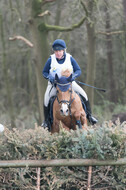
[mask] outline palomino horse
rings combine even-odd
[[[61,77],[59,78],[57,74],[56,74],[55,78],[56,84],[57,93],[56,98],[53,105],[53,123],[51,129],[51,131],[52,133],[59,132],[59,127],[61,122],[62,127],[68,130],[72,129],[75,130],[76,130],[76,126],[77,126],[82,129],[84,129],[87,125],[86,114],[83,108],[80,97],[79,96],[76,92],[73,91],[72,86],[72,73],[69,77],[65,76],[69,74],[68,70],[64,72],[63,72]]]

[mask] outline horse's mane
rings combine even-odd
[[[64,71],[64,68],[61,72],[61,76],[69,77],[71,74],[71,73],[70,69],[65,69]]]

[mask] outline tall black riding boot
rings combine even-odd
[[[95,117],[93,117],[91,113],[91,109],[89,101],[88,101],[82,96],[81,96],[85,104],[86,108],[86,110],[87,118],[92,125],[96,124],[98,121]]]
[[[48,111],[48,107],[44,106],[44,117],[45,119],[41,126],[45,128],[49,127],[48,124],[48,115],[49,115]]]

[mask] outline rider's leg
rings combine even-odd
[[[48,84],[44,97],[44,119],[45,119],[41,126],[46,128],[47,126],[48,128],[49,120],[49,116],[48,118],[49,114],[49,110],[48,105],[49,105],[49,101],[51,97],[56,95],[56,89],[49,81]]]
[[[48,105],[47,108],[44,104],[44,121],[41,125],[42,127],[47,128],[48,126]]]
[[[74,81],[72,83],[72,87],[74,91],[78,92],[81,96],[85,104],[86,108],[87,119],[88,119],[91,124],[94,124],[98,122],[98,120],[94,117],[92,116],[91,111],[90,105],[87,95],[83,89]]]
[[[89,100],[85,101],[84,102],[86,107],[87,117],[89,121],[93,126],[95,124],[99,121],[94,117],[93,117],[91,113],[91,109],[90,105]],[[86,98],[82,97],[84,101],[84,99]]]

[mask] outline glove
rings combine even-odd
[[[71,81],[74,81],[77,76],[77,74],[73,74],[72,77]]]
[[[55,79],[52,75],[49,75],[48,77],[49,81],[53,84]]]

